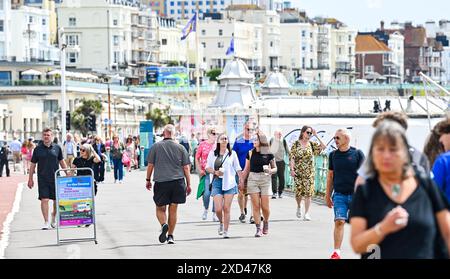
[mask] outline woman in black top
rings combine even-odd
[[[358,187],[354,196],[351,208],[351,244],[355,252],[362,254],[362,258],[372,258],[393,259],[397,258],[416,259],[428,259],[436,257],[435,245],[440,233],[446,242],[442,246],[450,248],[450,215],[443,194],[433,183],[429,177],[418,177],[412,166],[404,129],[398,124],[391,121],[387,121],[378,127],[373,137],[367,160],[367,167],[369,178],[363,186]]]
[[[249,152],[247,156],[243,176],[244,179],[240,180],[241,187],[245,186],[243,182],[248,176],[247,193],[251,196],[253,216],[256,227],[256,232],[255,237],[260,237],[264,234],[267,235],[269,231],[269,218],[270,214],[269,201],[272,195],[271,182],[271,175],[277,173],[277,169],[273,154],[270,153],[270,147],[266,136],[258,130],[254,139],[253,138],[254,149]],[[261,208],[264,219],[263,228],[261,228]]]
[[[101,162],[100,156],[98,155],[90,144],[85,144],[80,147],[80,151],[81,155],[79,157],[75,158],[73,162],[72,163],[72,167],[73,169],[82,168],[89,168],[93,170],[95,165]],[[87,176],[91,175],[91,172],[87,170],[78,170],[77,172],[77,176]],[[94,182],[95,196],[97,193],[97,181],[94,180]]]

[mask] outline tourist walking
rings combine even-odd
[[[91,169],[94,174],[94,172],[95,166],[101,162],[101,158],[100,157],[95,151],[92,145],[85,143],[87,144],[83,144],[80,148],[80,151],[81,155],[73,160],[71,167],[71,168],[76,169],[83,168],[87,168]],[[77,170],[77,176],[90,176],[93,174],[88,170]],[[94,188],[95,194],[96,196],[98,190],[97,183],[96,179],[94,177]]]
[[[95,179],[97,182],[101,183],[104,181],[105,167],[105,163],[107,160],[106,152],[106,148],[101,139],[100,136],[96,136],[94,144],[92,146],[94,150],[99,156],[101,160],[100,162],[96,163],[93,167]]]
[[[67,166],[71,166],[74,159],[74,158],[79,156],[77,153],[78,149],[77,144],[71,133],[67,133],[66,138],[66,139],[63,144],[63,155]]]
[[[286,165],[285,158],[289,158],[289,149],[286,140],[282,138],[282,134],[281,130],[276,130],[273,137],[270,142],[271,153],[274,154],[277,169],[277,173],[274,175],[272,175],[272,193],[273,191],[272,199],[276,199],[278,194],[278,198],[282,198],[283,191],[285,186],[285,167]]]
[[[432,180],[421,171],[416,172],[413,166],[404,129],[398,123],[391,121],[384,121],[377,128],[372,138],[366,165],[367,179],[365,184],[356,189],[351,208],[351,244],[355,252],[361,254],[363,258],[400,259],[431,259],[437,257],[437,249],[450,248],[450,216],[444,196]],[[443,245],[436,245],[442,235],[444,241]],[[374,254],[368,254],[374,250]]]
[[[3,175],[3,168],[6,167],[6,176],[9,177],[10,177],[10,172],[8,158],[8,153],[10,152],[8,147],[6,144],[0,147],[0,177],[4,176]]]
[[[128,158],[124,164],[127,169],[128,172],[131,172],[131,168],[135,165],[135,145],[134,145],[132,137],[128,137],[126,141],[126,146],[125,144],[126,152],[126,157]]]
[[[119,141],[119,137],[116,135],[113,136],[113,141],[111,145],[111,154],[113,163],[114,173],[114,182],[115,184],[118,180],[119,185],[123,183],[123,162],[122,164],[123,155],[125,148],[122,142]]]
[[[232,151],[230,146],[229,139],[226,134],[220,134],[218,138],[215,150],[209,153],[206,168],[207,176],[213,176],[209,179],[212,185],[211,195],[213,196],[214,202],[215,212],[220,222],[218,231],[219,235],[223,235],[223,238],[229,238],[230,212],[233,199],[238,192],[238,187],[235,179],[236,175],[241,176],[241,169],[236,152]],[[205,188],[209,188],[210,183],[205,184]]]
[[[317,134],[316,130],[309,126],[303,126],[298,140],[292,145],[290,156],[290,165],[291,175],[294,179],[294,186],[297,205],[297,209],[296,214],[298,218],[302,218],[307,221],[312,220],[309,211],[312,197],[315,192],[315,169],[314,156],[318,156],[326,147],[325,145]],[[305,210],[303,215],[302,213],[302,208],[301,204],[303,198],[305,201]],[[321,144],[311,141],[312,136],[316,137]]]
[[[178,204],[184,204],[186,201],[186,196],[191,193],[189,155],[184,147],[174,141],[175,127],[170,124],[165,126],[163,131],[164,140],[154,144],[150,150],[147,160],[148,162],[146,183],[146,187],[150,192],[152,188],[151,178],[153,173],[154,189],[154,195],[153,199],[156,205],[156,215],[158,220],[161,225],[161,232],[159,236],[159,240],[162,244],[167,240],[167,244],[174,244],[174,232],[177,221],[177,212]],[[168,216],[166,214],[168,206]]]
[[[271,185],[271,175],[276,174],[277,172],[277,167],[274,159],[274,155],[270,153],[270,147],[266,136],[261,131],[257,131],[253,139],[254,148],[249,152],[246,158],[246,164],[243,173],[240,187],[246,187],[243,183],[247,177],[248,178],[247,187],[247,193],[250,195],[252,203],[252,214],[256,228],[256,232],[255,237],[260,237],[264,234],[267,235],[269,231],[269,226],[270,208],[269,201],[272,194]],[[261,230],[261,210],[264,218],[263,227]]]
[[[237,137],[233,146],[233,151],[235,151],[238,157],[241,169],[245,169],[246,158],[249,151],[253,149],[253,143],[251,137],[255,130],[253,122],[247,121],[243,127],[243,132],[241,136]],[[248,199],[247,196],[246,187],[239,188],[238,201],[240,209],[240,214],[239,218],[240,222],[244,223],[246,222],[247,208],[247,203]],[[236,176],[236,181],[240,184],[239,178],[240,177]],[[246,186],[247,182],[242,180],[243,185]]]
[[[37,176],[39,197],[38,197],[41,202],[41,210],[44,220],[44,226],[41,228],[45,230],[56,227],[56,206],[55,179],[55,173],[59,168],[60,165],[63,170],[67,168],[65,161],[63,159],[63,154],[60,146],[53,142],[53,133],[51,129],[47,128],[43,130],[42,137],[42,142],[35,148],[32,156],[28,182],[28,186],[31,190],[34,186],[33,176],[35,172],[36,164],[37,166]],[[53,200],[53,209],[51,222],[49,222],[49,201]]]
[[[437,134],[439,135],[439,141],[443,148],[444,152],[441,154],[439,156],[434,163],[432,170],[433,178],[439,188],[443,191],[446,196],[448,201],[450,202],[450,118],[442,121],[436,125]]]
[[[345,129],[338,129],[335,134],[334,139],[337,149],[329,154],[329,168],[327,179],[327,184],[325,200],[328,207],[334,209],[334,250],[330,259],[341,259],[341,248],[344,232],[344,225],[349,219],[349,211],[354,191],[355,182],[358,175],[357,172],[363,163],[365,158],[362,151],[350,146],[351,137],[349,131]]]
[[[206,166],[209,153],[214,150],[216,146],[216,142],[217,136],[215,127],[209,127],[207,130],[207,134],[208,140],[201,142],[197,149],[195,157],[195,164],[198,168],[200,180],[205,176],[205,184],[204,191],[202,196],[203,206],[204,210],[202,216],[202,220],[206,220],[207,218],[210,201],[211,193],[209,186],[211,181],[210,176],[206,172]],[[213,221],[217,222],[218,220],[215,213],[214,208],[214,202],[212,207],[213,214],[213,218],[212,216]]]
[[[21,149],[22,145],[20,141],[16,138],[18,137],[14,137],[13,141],[10,143],[9,148],[12,153],[13,157],[13,167],[14,171],[17,171],[16,166],[18,163],[19,165],[22,160],[21,153]]]
[[[24,171],[24,174],[28,174],[30,166],[32,156],[35,146],[35,145],[33,142],[33,138],[29,138],[24,144],[22,148],[22,155]]]

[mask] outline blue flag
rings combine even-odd
[[[188,35],[192,32],[196,32],[197,18],[197,14],[195,13],[194,15],[189,21],[185,27],[182,31],[183,36],[182,34],[181,40],[182,40],[186,39]]]
[[[227,50],[226,55],[234,54],[235,53],[234,44],[234,37],[233,37],[230,43],[230,45]]]

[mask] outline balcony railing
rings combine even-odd
[[[55,86],[60,85],[60,81],[48,80],[18,80],[14,82],[15,87],[16,86]]]

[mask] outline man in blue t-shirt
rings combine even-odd
[[[364,155],[362,151],[350,146],[350,135],[348,131],[344,129],[340,129],[336,131],[334,139],[338,149],[329,154],[329,171],[327,179],[326,202],[328,207],[330,208],[334,207],[335,220],[334,237],[334,250],[331,259],[340,259],[340,248],[342,243],[345,223],[348,219],[348,215],[354,189],[355,182],[358,175],[357,171],[364,161]]]
[[[433,166],[432,171],[434,181],[436,182],[438,186],[445,194],[450,203],[450,119],[447,120],[439,124],[438,131],[439,136],[440,134],[440,141],[444,147],[445,153],[441,154],[436,160]]]
[[[233,149],[237,154],[241,168],[245,169],[246,157],[249,151],[253,149],[253,143],[251,137],[255,129],[252,123],[249,121],[244,124],[243,134],[237,137],[233,146]],[[247,197],[246,190],[242,191],[239,191],[238,200],[239,205],[241,213],[239,219],[242,223],[246,223],[245,222],[247,211],[246,204],[247,206]],[[236,175],[236,180],[239,185],[239,179]]]

